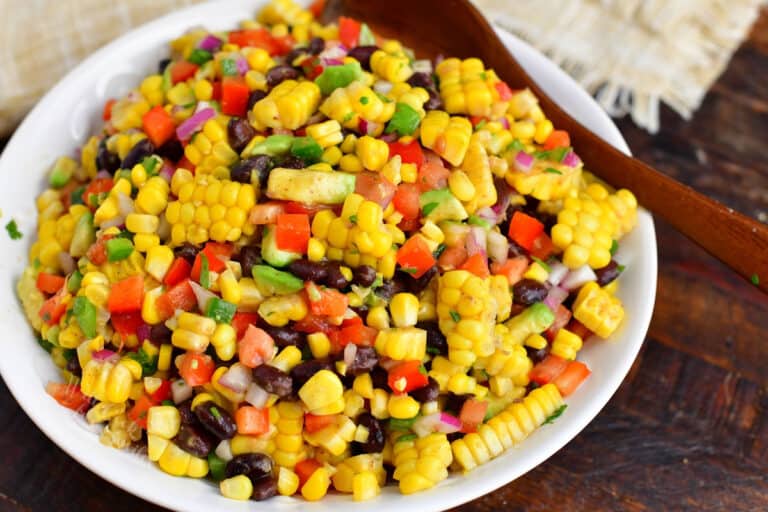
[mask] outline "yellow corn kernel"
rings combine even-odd
[[[378,353],[397,360],[422,360],[426,352],[426,331],[413,327],[401,327],[381,330],[376,337],[375,346]]]
[[[353,499],[356,501],[363,501],[371,499],[380,493],[380,488],[376,474],[371,471],[364,471],[353,475]]]
[[[376,171],[380,170],[388,160],[389,156],[389,146],[384,141],[366,135],[358,139],[355,149],[356,154],[360,160],[364,168],[369,170]]]
[[[167,473],[176,476],[182,476],[186,475],[192,456],[188,453],[180,449],[176,444],[171,442],[163,452],[158,461],[160,468]]]
[[[330,341],[327,335],[322,332],[308,334],[307,339],[308,343],[313,356],[317,359],[321,359],[328,356],[330,349]]]
[[[301,495],[308,501],[317,501],[321,499],[325,496],[330,485],[330,475],[328,471],[325,467],[321,467],[316,469],[301,488]]]
[[[417,322],[417,316],[419,308],[419,303],[418,299],[415,295],[408,293],[398,293],[392,297],[389,308],[393,322],[396,327],[408,327],[415,326]]]
[[[549,276],[549,272],[538,262],[533,262],[528,268],[524,274],[523,273],[523,278],[537,281],[541,283],[545,283]]]
[[[301,351],[295,346],[291,346],[289,345],[282,349],[277,355],[269,364],[274,367],[288,373],[301,362],[302,358]]]
[[[319,87],[313,82],[307,81],[297,82],[293,80],[285,80],[270,91],[269,95],[256,103],[252,110],[252,123],[257,130],[263,131],[267,128],[285,128],[294,130],[303,125],[316,110],[321,96]]]
[[[298,475],[289,468],[281,466],[278,470],[278,479],[277,486],[279,494],[285,496],[292,496],[298,491],[299,483],[300,483]]]
[[[249,477],[243,474],[222,480],[219,484],[220,491],[223,496],[232,499],[244,501],[250,499],[253,492],[253,485]]]
[[[310,125],[306,129],[306,134],[311,137],[324,149],[340,144],[343,140],[343,137],[340,124],[336,121],[332,119],[327,121]]]
[[[470,201],[475,195],[475,188],[472,182],[466,174],[466,173],[461,170],[456,170],[450,173],[448,182],[451,193],[458,199],[461,201],[466,202]]]
[[[147,415],[147,433],[167,439],[172,439],[178,433],[181,423],[181,419],[180,414],[177,408],[173,406],[155,406],[149,408]]]

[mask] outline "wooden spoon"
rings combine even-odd
[[[331,20],[343,15],[364,21],[384,36],[397,38],[420,55],[433,57],[439,54],[463,58],[478,57],[513,88],[530,88],[540,100],[541,106],[556,127],[569,131],[574,146],[591,171],[615,187],[630,189],[644,207],[664,219],[676,229],[764,291],[768,293],[768,227],[717,202],[672,179],[638,160],[622,153],[575,120],[543,92],[509,52],[481,13],[468,0],[329,0],[323,14],[324,19]]]

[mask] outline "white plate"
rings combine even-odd
[[[167,42],[195,25],[218,30],[234,27],[239,20],[252,17],[263,2],[258,0],[240,0],[205,4],[182,10],[143,26],[105,46],[78,66],[42,99],[17,130],[0,159],[0,204],[3,226],[13,216],[25,237],[15,242],[0,231],[0,324],[5,334],[0,339],[0,372],[19,404],[48,437],[87,468],[120,487],[147,500],[172,509],[206,511],[303,510],[343,512],[361,507],[348,496],[330,495],[319,503],[309,504],[301,499],[278,497],[265,503],[237,502],[222,497],[214,485],[205,481],[170,477],[145,458],[101,445],[92,429],[45,394],[44,385],[48,380],[58,380],[58,374],[48,356],[36,343],[15,296],[15,282],[25,267],[27,250],[34,239],[35,225],[34,199],[44,188],[46,172],[59,154],[70,154],[99,126],[101,109],[106,99],[120,95],[137,86],[141,76],[154,71],[158,60],[167,53]],[[618,259],[628,267],[621,279],[619,295],[628,312],[622,328],[610,341],[589,341],[579,356],[594,373],[568,401],[568,410],[553,424],[537,430],[526,442],[465,476],[453,476],[428,492],[402,497],[393,486],[364,505],[368,511],[409,510],[424,512],[452,507],[492,491],[534,468],[564,446],[594,418],[620,385],[641,346],[651,318],[656,288],[657,264],[655,235],[651,215],[641,210],[637,228],[623,240]],[[509,48],[544,89],[579,120],[622,151],[629,151],[617,128],[586,92],[551,62],[523,42],[507,34],[501,34]]]

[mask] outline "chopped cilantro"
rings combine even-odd
[[[354,224],[356,224],[358,220],[358,218],[356,214],[354,214],[349,217],[349,221]]]
[[[23,234],[19,230],[16,221],[12,219],[5,226],[5,228],[8,233],[9,237],[13,240],[18,240],[22,238]]]
[[[415,440],[418,436],[415,434],[406,434],[397,438],[396,442],[405,442]]]
[[[142,376],[149,376],[154,374],[157,370],[157,358],[151,356],[145,352],[143,348],[140,348],[135,352],[128,354],[129,358],[134,360],[140,364],[142,368]]]
[[[458,312],[454,311],[450,311],[450,315],[453,320],[453,321],[458,323],[461,319],[461,317]]]
[[[344,124],[352,120],[355,115],[355,112],[353,111],[349,111],[344,117],[342,121],[342,124]]]
[[[610,255],[613,256],[617,252],[619,245],[618,247],[618,243],[616,240],[612,240],[612,244],[610,250]]]
[[[166,399],[162,401],[161,404],[165,406],[174,406],[175,408],[175,403],[171,400],[170,399]]]
[[[567,407],[567,404],[563,404],[557,409],[545,420],[543,424],[550,424],[554,423],[555,420],[561,416]]]
[[[525,148],[524,144],[518,139],[515,139],[507,146],[506,150],[523,151]]]
[[[485,81],[487,79],[487,75],[485,71],[484,71],[480,73],[480,78]]]
[[[545,169],[544,172],[553,174],[562,175],[562,172],[556,169],[549,167]]]
[[[422,213],[426,216],[427,216],[435,209],[439,206],[439,203],[435,202],[431,202],[427,204],[422,208]]]
[[[238,75],[238,71],[236,62],[234,59],[230,59],[222,59],[220,63],[221,68],[222,72],[222,75],[227,76],[233,76]]]
[[[428,347],[427,346],[426,351],[428,354],[438,355],[440,354],[440,350],[438,348],[432,347]]]
[[[440,243],[436,249],[433,253],[434,258],[439,258],[443,252],[444,252],[447,247],[445,243]]]
[[[221,414],[216,407],[211,407],[210,410],[211,414],[217,419],[219,419],[221,418]]]
[[[411,267],[401,267],[400,270],[401,271],[409,274],[414,275],[417,273],[418,269]]]
[[[204,254],[200,253],[201,261],[201,267],[199,279],[201,286],[207,289],[210,287],[210,274],[208,257]]]
[[[158,163],[158,160],[152,156],[145,157],[142,162],[142,165],[148,175],[156,174],[155,170]]]
[[[487,120],[483,119],[482,121],[478,122],[475,126],[475,130],[477,131],[482,129],[487,124]]]
[[[759,274],[753,273],[750,279],[750,280],[753,285],[758,286],[760,283],[760,279],[758,275]]]
[[[542,260],[534,256],[531,256],[534,261],[539,264],[542,268],[548,272],[552,271],[551,267],[545,262]]]
[[[620,273],[624,271],[626,267],[625,265],[619,265],[618,264],[617,269],[619,272]]]
[[[421,365],[420,365],[418,369],[419,373],[423,375],[427,375],[428,373],[426,369],[423,364]]]
[[[391,103],[393,100],[380,93],[377,92],[375,93],[380,100],[385,103]]]
[[[542,151],[534,153],[534,155],[536,158],[558,162],[562,162],[565,158],[570,150],[570,148],[566,147],[562,147],[547,151]]]
[[[359,99],[360,103],[364,105],[367,105],[369,102],[369,98],[366,96],[361,96]]]
[[[37,337],[38,344],[47,352],[51,352],[55,345],[50,342],[42,337]]]
[[[389,423],[389,428],[392,430],[396,430],[405,431],[409,430],[415,421],[416,421],[417,417],[413,417],[415,418],[404,419],[390,418]]]

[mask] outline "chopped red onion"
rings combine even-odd
[[[559,262],[555,262],[550,264],[550,272],[548,277],[547,282],[554,286],[558,286],[568,273],[570,271],[565,265]]]
[[[546,306],[550,308],[553,312],[557,310],[564,300],[568,297],[569,292],[558,286],[553,286],[549,291],[543,302]]]
[[[164,160],[163,165],[159,173],[160,177],[161,177],[170,184],[173,175],[175,171],[174,167]]]
[[[500,233],[493,231],[489,232],[487,237],[488,245],[488,254],[490,259],[500,264],[504,264],[508,260],[509,244],[506,237]]]
[[[424,437],[434,432],[449,433],[458,432],[461,428],[461,421],[457,418],[447,413],[439,412],[424,416],[416,420],[412,426],[412,430],[420,437]]]
[[[245,396],[245,401],[258,408],[261,408],[265,406],[269,398],[269,393],[257,384],[255,382],[251,382],[247,387],[247,390]]]
[[[344,63],[343,59],[337,58],[321,58],[321,61],[324,66],[332,66],[343,65]]]
[[[530,171],[532,167],[535,159],[524,151],[519,151],[515,157],[514,162],[515,167],[518,171],[526,173]]]
[[[490,207],[485,207],[476,211],[475,215],[489,222],[494,225],[498,223],[498,217],[495,211]]]
[[[575,152],[569,151],[563,159],[562,162],[565,165],[572,168],[578,167],[582,163],[581,160]]]
[[[241,393],[246,392],[252,382],[252,374],[250,368],[247,367],[239,363],[235,363],[221,376],[218,382],[221,385],[237,393]]]
[[[179,125],[176,130],[176,134],[179,139],[183,141],[188,139],[197,131],[202,128],[203,124],[208,120],[216,116],[216,111],[212,108],[208,107],[195,113]]]
[[[190,280],[189,282],[197,299],[199,310],[205,312],[207,309],[207,305],[209,300],[216,296],[213,292],[204,288],[197,283]],[[214,280],[211,278],[212,282]]]
[[[141,343],[145,340],[150,340],[151,327],[147,323],[143,323],[138,326],[136,333],[139,342]]]
[[[587,265],[583,265],[577,269],[570,271],[560,284],[560,286],[570,291],[579,288],[588,282],[597,280],[597,277],[594,271]]]
[[[217,446],[215,450],[216,456],[223,460],[227,462],[233,458],[233,455],[231,451],[231,446],[229,440],[225,439],[220,442]]]
[[[133,202],[130,197],[125,194],[119,191],[117,195],[118,201],[119,211],[122,216],[126,216],[132,213],[134,213],[135,209]]]
[[[240,75],[243,75],[248,72],[250,68],[248,62],[242,56],[238,56],[235,61],[237,70]]]
[[[345,346],[343,357],[344,355],[344,361],[348,368],[353,365],[357,352],[357,347],[354,343],[350,343]]]
[[[172,383],[171,388],[171,392],[174,403],[178,404],[187,400],[192,397],[193,393],[193,387],[189,386],[183,379],[177,379]]]
[[[485,229],[477,226],[471,226],[469,229],[469,234],[465,241],[465,245],[468,257],[478,254],[486,255],[487,245],[487,233]]]
[[[215,52],[221,47],[222,41],[218,38],[211,34],[207,34],[198,44],[198,48],[211,52]]]
[[[101,350],[95,351],[91,354],[92,358],[100,361],[115,362],[119,359],[119,355],[115,352],[111,350],[107,349],[103,349]]]
[[[399,136],[397,132],[393,132],[388,134],[384,134],[379,137],[382,141],[389,143],[393,143],[397,141],[399,137]]]
[[[505,116],[501,118],[500,122],[504,128],[505,129],[510,129],[510,124],[508,118]]]

